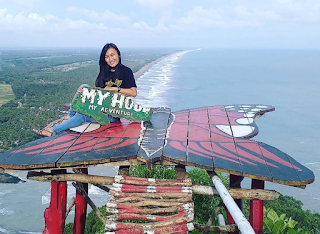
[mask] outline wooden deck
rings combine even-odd
[[[94,131],[79,133],[71,131],[65,132],[56,136],[44,138],[29,143],[8,152],[0,154],[0,168],[17,170],[58,169],[70,167],[88,167],[103,164],[114,163],[120,165],[126,164],[130,161],[135,163],[160,164],[181,164],[203,168],[209,171],[215,170],[255,179],[295,186],[302,186],[314,182],[314,174],[287,154],[269,145],[249,139],[258,134],[258,128],[254,121],[264,113],[274,111],[274,107],[263,105],[231,105],[229,106],[217,106],[186,110],[172,113],[169,108],[156,108],[150,121],[142,122],[129,121],[125,119],[107,125],[103,125]]]

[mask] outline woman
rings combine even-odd
[[[103,89],[109,91],[114,91],[119,93],[128,95],[134,97],[137,95],[137,89],[132,70],[121,63],[121,54],[119,50],[116,45],[112,43],[107,43],[103,48],[100,57],[99,63],[100,71],[95,83],[95,86]],[[96,122],[93,118],[79,113],[77,113],[70,109],[68,115],[63,118],[62,123],[54,126],[50,124],[43,129],[39,130],[33,129],[34,133],[44,136],[52,136],[58,133],[71,128],[79,126],[86,122]],[[77,92],[74,97],[74,100],[78,93],[82,91],[83,87],[88,87],[90,86],[85,84],[80,86]],[[109,115],[110,122],[114,122],[120,119],[119,118],[115,118]]]

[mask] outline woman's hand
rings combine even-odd
[[[122,87],[119,93],[121,94],[125,94],[129,96],[136,97],[137,93],[137,91],[136,87],[133,87],[129,89],[123,88]],[[117,92],[118,91],[118,87],[109,87],[107,86],[103,89],[109,91],[113,91]]]

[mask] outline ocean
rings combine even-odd
[[[320,94],[318,90],[320,86],[320,51],[306,50],[244,50],[210,49],[197,49],[178,52],[163,59],[152,67],[137,80],[138,92],[136,102],[148,106],[155,107],[164,106],[169,107],[174,111],[207,106],[241,104],[263,104],[275,106],[276,111],[264,115],[257,122],[259,133],[254,139],[271,145],[285,152],[313,171],[316,178],[320,175],[320,150],[316,147],[320,141],[320,123],[318,119]],[[49,205],[50,197],[50,184],[27,180],[27,182],[15,185],[11,184],[0,184],[0,234],[5,233],[17,234],[22,233],[41,233],[44,226],[43,211]],[[286,195],[290,195],[302,201],[305,209],[320,213],[320,182],[316,181],[303,189],[266,182],[266,189],[274,189]],[[98,205],[103,205],[106,201],[105,193],[91,186],[89,192],[90,197]],[[112,175],[116,173],[114,168],[89,168],[89,173],[101,175]],[[250,180],[246,179],[242,182],[243,187],[250,188]],[[68,188],[70,198],[74,193],[73,187],[69,184]],[[25,179],[25,173],[13,173]],[[71,216],[68,221],[72,220]]]
[[[142,86],[137,97],[141,103],[157,106],[162,105],[171,107],[172,111],[208,106],[240,104],[262,104],[275,106],[276,111],[264,115],[257,122],[259,133],[254,139],[271,145],[285,152],[314,172],[316,179],[320,174],[320,151],[318,147],[320,140],[319,128],[320,124],[318,117],[320,113],[319,105],[320,95],[320,50],[229,50],[199,49],[177,53],[162,61],[138,80],[138,87]],[[316,181],[303,189],[266,182],[266,189],[274,189],[286,195],[293,196],[303,202],[303,208],[311,211],[320,213],[320,181]],[[245,179],[242,183],[243,187],[250,188],[250,179]]]

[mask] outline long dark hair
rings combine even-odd
[[[112,48],[116,50],[118,54],[119,58],[119,62],[115,68],[117,73],[119,73],[119,69],[117,69],[120,65],[121,67],[121,55],[120,51],[117,46],[113,43],[107,43],[102,49],[100,56],[99,62],[100,70],[99,74],[96,80],[95,85],[97,87],[104,88],[105,86],[105,82],[111,71],[111,67],[106,63],[105,58],[106,53],[109,48]],[[116,74],[117,76],[119,75],[117,74]]]
[[[113,43],[107,43],[103,48],[100,55],[99,65],[101,66],[103,65],[107,65],[106,61],[105,60],[105,56],[108,49],[111,48],[115,49],[117,51],[119,58],[119,64],[121,64],[121,55],[120,51],[117,46]]]

